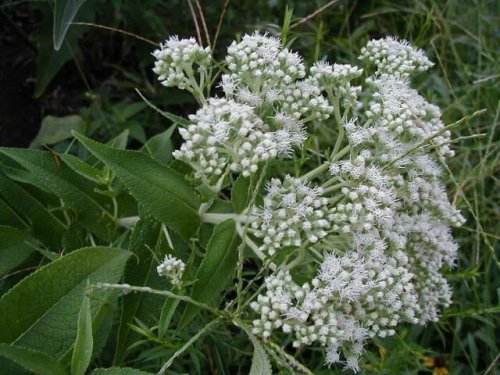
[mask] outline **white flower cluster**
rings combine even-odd
[[[417,302],[412,290],[414,287],[411,281],[413,275],[407,271],[408,257],[401,251],[391,258],[386,258],[381,251],[374,251],[364,256],[355,250],[343,255],[327,254],[319,269],[316,277],[301,286],[294,283],[288,271],[282,270],[266,279],[266,293],[260,296],[250,306],[261,315],[260,319],[254,321],[253,333],[269,338],[273,329],[280,329],[285,333],[294,335],[293,347],[299,347],[316,343],[327,348],[327,364],[340,362],[340,351],[346,360],[345,364],[353,370],[359,370],[358,359],[362,353],[365,340],[373,336],[385,337],[395,334],[395,328],[402,320],[416,322],[414,312]]]
[[[347,64],[335,64],[331,65],[325,62],[316,62],[310,69],[311,76],[318,84],[321,89],[332,94],[338,95],[338,99],[342,99],[342,103],[346,108],[354,105],[362,88],[359,86],[351,86],[350,82],[358,77],[362,74],[363,70],[355,66]]]
[[[425,52],[412,46],[406,41],[402,41],[390,36],[382,39],[374,40],[369,41],[366,46],[362,48],[360,58],[366,60],[375,65],[381,74],[408,76],[415,71],[424,71],[433,66],[433,64],[427,57]]]
[[[306,76],[306,71],[301,56],[282,47],[279,39],[257,33],[250,35],[245,35],[240,42],[233,42],[228,49],[226,60],[229,72],[223,75],[221,85],[226,96],[246,103],[255,107],[256,112],[264,117],[273,116],[277,113],[283,113],[292,118],[303,123],[314,120],[323,120],[329,117],[333,109],[326,99],[322,96],[320,87],[315,79]]]
[[[334,110],[322,93],[317,79],[307,76],[301,56],[282,47],[280,39],[257,33],[250,35],[244,35],[240,42],[233,42],[228,48],[226,60],[228,72],[222,75],[220,84],[224,94],[224,98],[204,98],[203,89],[207,71],[211,61],[210,50],[199,46],[193,38],[180,40],[176,37],[171,38],[153,54],[157,59],[154,70],[163,84],[189,90],[203,103],[203,107],[194,115],[190,116],[191,124],[179,131],[185,142],[173,155],[194,167],[196,177],[211,183],[229,170],[247,176],[256,172],[260,163],[272,158],[292,155],[294,147],[301,147],[307,136],[304,127],[307,122],[327,119]],[[199,83],[195,76],[196,71],[200,78]]]
[[[443,131],[444,125],[440,118],[441,113],[438,107],[427,102],[416,90],[411,88],[408,80],[399,78],[395,76],[383,75],[370,81],[374,85],[375,91],[366,111],[367,118],[372,120],[375,125],[371,130],[374,136],[380,141],[386,143],[388,147],[393,147],[395,139],[404,140],[411,146],[429,139],[435,144],[439,146],[440,153],[444,156],[453,156],[454,152],[449,147],[451,132]]]
[[[167,254],[164,259],[157,267],[157,273],[161,276],[167,277],[174,286],[180,286],[182,277],[185,270],[185,263],[181,260],[170,254]]]
[[[458,249],[449,227],[461,225],[465,220],[448,200],[445,187],[441,180],[442,170],[435,160],[454,155],[449,147],[450,133],[444,131],[439,109],[428,102],[409,86],[408,75],[415,70],[424,70],[432,65],[421,51],[391,38],[370,42],[362,51],[362,57],[377,65],[375,75],[367,79],[365,102],[347,105],[341,124],[346,132],[350,150],[350,158],[331,163],[329,167],[330,177],[317,192],[324,204],[312,209],[310,201],[298,196],[292,182],[300,179],[272,180],[262,208],[254,211],[252,227],[255,235],[264,239],[261,250],[273,253],[286,246],[300,246],[311,234],[302,232],[302,227],[292,226],[296,221],[301,225],[314,222],[310,217],[297,214],[297,207],[308,206],[313,218],[318,211],[325,227],[316,227],[325,234],[314,239],[314,253],[323,252],[316,275],[312,280],[301,285],[295,283],[286,264],[276,273],[265,280],[266,290],[250,305],[261,317],[254,321],[254,333],[267,339],[275,329],[294,336],[294,347],[315,344],[326,347],[326,364],[341,363],[355,371],[359,370],[359,360],[366,338],[393,336],[397,325],[403,322],[422,324],[439,319],[441,309],[451,304],[451,290],[442,273],[443,267],[453,267]],[[311,74],[336,101],[340,98],[334,86],[346,86],[350,80],[359,76],[361,70],[347,66],[316,64]],[[437,151],[437,156],[431,153],[433,145]],[[296,237],[288,236],[289,227]]]
[[[293,336],[293,346],[317,345],[326,348],[326,364],[341,363],[357,372],[366,339],[394,335],[397,325],[403,322],[422,324],[438,320],[441,309],[451,304],[451,290],[441,270],[454,265],[458,248],[449,227],[461,225],[465,220],[448,200],[438,161],[455,154],[450,148],[450,132],[446,131],[439,108],[431,104],[410,86],[410,74],[428,69],[432,64],[422,51],[391,37],[371,41],[362,49],[360,58],[375,68],[374,74],[366,79],[364,87],[357,84],[363,70],[353,65],[318,62],[308,72],[300,56],[283,47],[279,39],[255,33],[229,45],[225,61],[227,69],[221,77],[222,98],[205,98],[203,93],[211,62],[211,53],[197,44],[194,39],[181,40],[172,37],[154,54],[157,59],[154,70],[163,84],[191,91],[203,106],[189,118],[190,124],[179,130],[184,142],[174,156],[192,166],[196,177],[211,185],[217,179],[219,184],[229,172],[250,176],[257,172],[261,163],[282,156],[293,156],[294,147],[301,147],[307,138],[306,127],[307,122],[327,120],[331,115],[341,128],[335,143],[332,162],[321,167],[321,171],[329,170],[329,178],[316,184],[288,175],[270,180],[262,206],[245,212],[251,233],[259,243],[258,254],[270,257],[285,248],[302,248],[296,262],[282,264],[276,273],[266,278],[266,289],[250,306],[261,317],[253,321],[253,332],[267,340],[276,329]],[[305,251],[306,256],[318,259],[315,277],[300,285],[293,280],[294,268]],[[158,273],[171,279],[174,286],[179,284],[185,267],[183,262],[169,255],[158,267]],[[339,150],[343,142],[349,144],[343,149]],[[348,158],[339,160],[347,152]]]
[[[254,92],[279,89],[291,84],[298,79],[304,78],[306,74],[304,65],[302,59],[299,55],[281,47],[281,41],[279,38],[271,37],[256,32],[251,35],[245,34],[240,42],[234,41],[228,48],[228,53],[226,59],[229,71],[228,76],[234,81],[243,86],[249,87]]]
[[[271,256],[278,250],[287,246],[302,246],[304,242],[315,243],[326,236],[330,227],[330,216],[327,198],[321,197],[322,189],[318,187],[312,187],[308,184],[288,175],[283,182],[278,179],[272,179],[268,186],[263,208],[254,210],[254,220],[251,225],[254,234],[258,237],[263,238],[263,243],[260,250]]]
[[[196,114],[190,116],[191,124],[178,130],[185,141],[179,150],[174,151],[173,156],[187,162],[195,169],[197,178],[204,175],[217,176],[222,174],[228,164],[233,172],[241,172],[245,177],[257,171],[259,162],[263,161],[276,156],[278,151],[273,133],[269,132],[267,127],[248,105],[221,98],[211,98],[207,104],[198,110]]]
[[[159,80],[164,86],[171,87],[176,87],[193,92],[197,89],[194,76],[196,70],[205,73],[211,63],[211,51],[209,47],[204,48],[197,44],[194,38],[184,39],[180,39],[176,36],[171,36],[165,43],[160,45],[160,49],[154,51],[153,55],[156,59],[155,65],[153,71],[159,75]],[[203,81],[199,86],[203,87]],[[196,64],[196,69],[193,65]]]

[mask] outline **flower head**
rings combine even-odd
[[[407,41],[397,39],[391,36],[380,39],[369,41],[366,46],[361,49],[361,58],[375,65],[379,74],[397,75],[405,77],[416,71],[424,71],[433,66],[423,51],[410,45]]]
[[[194,38],[184,39],[180,39],[176,36],[172,36],[160,45],[160,49],[154,51],[153,55],[156,59],[153,71],[159,75],[158,79],[164,86],[171,87],[177,87],[180,89],[186,89],[192,91],[194,83],[192,75],[195,67],[199,71],[205,72],[211,64],[211,51],[209,47],[204,48],[197,43]]]
[[[167,254],[164,259],[157,267],[157,273],[161,276],[167,277],[174,286],[180,285],[184,270],[185,270],[185,265],[183,261],[170,254]]]

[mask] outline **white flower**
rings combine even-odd
[[[311,77],[319,83],[322,90],[326,90],[327,88],[336,89],[336,86],[347,85],[352,80],[360,76],[363,71],[361,68],[347,64],[336,64],[331,65],[325,62],[316,62],[310,69]]]
[[[153,55],[156,59],[153,71],[159,75],[158,79],[164,86],[171,87],[193,91],[194,87],[197,83],[193,82],[194,66],[196,63],[196,68],[200,73],[204,73],[210,65],[211,61],[211,51],[209,47],[204,48],[197,44],[194,38],[184,39],[180,39],[176,36],[172,36],[160,45],[160,49],[154,51]]]
[[[273,255],[276,251],[285,246],[301,246],[306,240],[314,244],[326,236],[330,228],[330,221],[326,219],[330,213],[327,208],[328,200],[321,196],[322,190],[290,176],[286,176],[284,180],[272,179],[267,188],[268,193],[264,201],[264,207],[254,210],[253,221],[251,225],[254,235],[263,239],[263,243],[260,249],[269,255]]]
[[[391,37],[387,37],[382,39],[374,40],[369,41],[367,45],[362,48],[360,58],[369,61],[375,65],[379,74],[384,74],[406,76],[415,71],[425,71],[433,65],[429,60],[423,51],[410,45],[407,41],[401,41]]]
[[[185,265],[183,261],[170,254],[167,254],[164,259],[157,267],[157,273],[161,276],[169,278],[172,285],[176,286],[180,285],[184,270],[185,270]]]
[[[305,77],[305,68],[299,55],[282,48],[280,39],[256,32],[251,35],[245,34],[240,42],[233,42],[228,48],[228,53],[226,59],[230,77],[238,82],[243,86],[249,87],[254,92],[258,92],[273,88],[282,88],[296,80]]]
[[[204,176],[209,180],[222,174],[228,165],[233,172],[241,172],[244,176],[248,176],[256,172],[260,162],[276,156],[278,152],[275,139],[261,119],[256,115],[250,106],[221,98],[211,98],[208,103],[198,110],[196,114],[189,116],[192,124],[179,131],[185,141],[179,150],[174,152],[174,157],[182,160],[193,166],[198,177]]]

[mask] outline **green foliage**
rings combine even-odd
[[[67,374],[63,366],[57,361],[53,359],[53,357],[42,352],[19,346],[4,344],[6,343],[0,343],[0,355],[13,361],[29,371],[38,375],[65,375]]]
[[[55,0],[54,9],[54,20],[53,43],[55,51],[59,50],[63,42],[65,36],[79,9],[83,4],[86,0]]]
[[[43,15],[42,21],[37,32],[34,37],[38,53],[37,64],[37,79],[34,94],[35,98],[43,95],[54,78],[57,74],[67,62],[74,58],[76,48],[78,43],[83,37],[86,30],[81,28],[73,28],[68,31],[71,22],[76,20],[90,22],[94,20],[96,9],[95,5],[91,4],[83,8],[78,15],[78,19],[75,18],[79,7],[83,4],[84,0],[56,0],[54,9],[48,1],[36,4]]]
[[[164,283],[156,272],[156,268],[157,262],[156,255],[160,253],[163,243],[159,223],[152,219],[145,218],[140,220],[136,225],[133,230],[128,248],[136,257],[135,261],[130,262],[125,272],[124,281],[132,285],[141,286],[146,286],[154,288],[161,288]],[[153,296],[145,294],[132,294],[123,297],[117,340],[114,363],[121,363],[126,355],[126,349],[132,345],[137,340],[137,336],[130,327],[135,323],[136,318],[149,324],[154,319],[150,318],[158,315],[161,307],[161,302]]]
[[[35,272],[20,282],[0,299],[0,311],[4,326],[0,334],[0,342],[24,346],[38,350],[56,357],[61,357],[71,348],[77,335],[77,324],[79,311],[82,304],[83,294],[87,281],[91,283],[102,282],[117,282],[123,274],[124,265],[131,253],[119,249],[100,247],[90,247],[75,251],[60,258]],[[91,311],[95,316],[110,295],[108,291],[93,294]],[[47,341],[45,337],[52,337]]]
[[[31,192],[26,187],[10,179],[0,171],[0,194],[6,202],[4,207],[8,208],[12,207],[13,212],[23,225],[29,226],[36,238],[51,246],[57,247],[59,243],[66,226],[60,219],[47,209],[47,207]]]
[[[42,189],[47,192],[52,193],[64,200],[69,207],[77,214],[79,220],[83,225],[96,234],[104,238],[109,238],[114,228],[113,216],[100,204],[98,195],[93,190],[90,184],[64,165],[59,163],[56,155],[49,152],[34,150],[1,148],[0,152],[19,164],[20,168],[16,168],[13,172],[17,175],[10,174],[13,178]]]
[[[202,303],[213,304],[222,293],[233,277],[238,257],[236,249],[239,242],[239,237],[236,232],[234,220],[227,220],[215,226],[214,231],[208,243],[206,253],[198,269],[196,276],[196,281],[192,289],[191,298]],[[200,309],[193,305],[188,305],[179,324],[182,327],[189,323]]]
[[[92,372],[92,375],[144,375],[153,374],[151,373],[131,368],[123,368],[113,367],[115,368],[100,369],[96,369],[96,370]]]
[[[264,348],[256,337],[250,332],[248,331],[246,332],[252,343],[254,348],[254,352],[251,366],[249,375],[272,375],[272,368]]]
[[[26,232],[19,229],[7,226],[0,226],[0,276],[3,276],[23,264],[35,250],[36,243],[34,241]]]
[[[84,132],[85,126],[83,119],[78,115],[69,115],[71,116],[60,117],[48,116],[44,118],[41,124],[40,129],[35,139],[31,142],[30,146],[35,148],[44,145],[53,145],[72,137],[72,131]]]
[[[77,334],[73,350],[71,362],[71,375],[84,375],[90,363],[92,357],[93,345],[92,322],[91,305],[89,296],[84,296],[78,317]]]
[[[148,212],[171,227],[185,238],[189,238],[199,226],[199,218],[196,210],[199,205],[199,201],[195,193],[180,174],[160,164],[141,152],[118,150],[97,143],[81,135],[75,135],[78,140],[90,151],[116,173],[129,189],[131,193]]]

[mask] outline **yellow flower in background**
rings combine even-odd
[[[446,359],[442,356],[430,357],[423,356],[422,359],[424,362],[425,366],[433,369],[433,375],[448,375],[449,371],[447,367]]]

